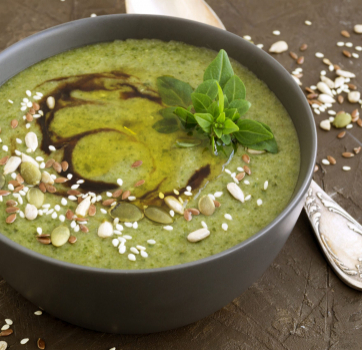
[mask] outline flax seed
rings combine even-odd
[[[108,199],[104,201],[103,201],[102,205],[105,206],[111,206],[111,204],[115,202],[115,199]]]
[[[14,180],[11,180],[10,182],[9,180],[9,184],[13,185],[15,187],[19,186],[19,185],[18,181]]]
[[[46,189],[49,193],[53,193],[57,192],[56,188],[52,185],[48,184],[45,184]]]
[[[72,210],[68,209],[66,213],[66,217],[68,220],[72,220],[74,216],[74,212],[73,214]]]
[[[339,104],[342,104],[344,101],[344,97],[342,95],[338,95],[337,100]]]
[[[342,155],[344,158],[350,158],[354,156],[354,154],[350,152],[343,152]]]
[[[243,167],[245,172],[246,173],[249,175],[251,175],[251,169],[247,166],[246,165]]]
[[[43,350],[46,348],[46,345],[44,340],[40,338],[37,340],[37,345],[38,349]]]
[[[70,236],[68,240],[68,241],[70,244],[74,244],[77,240],[77,237],[73,236]]]
[[[11,192],[6,190],[0,190],[0,196],[7,196],[11,194]]]
[[[302,56],[297,59],[297,64],[303,64],[304,62],[304,56]]]
[[[347,38],[351,37],[350,36],[349,32],[345,30],[342,30],[341,33],[341,35]]]
[[[15,119],[14,118],[11,122],[11,128],[15,129],[18,125],[18,121]]]
[[[89,228],[83,224],[80,224],[79,226],[81,231],[85,233],[88,233],[89,232]]]
[[[357,122],[356,122],[359,127],[362,127],[362,119],[358,119]]]
[[[38,242],[44,245],[48,245],[51,244],[51,239],[49,235],[38,235],[36,238]]]
[[[137,182],[135,182],[137,183],[133,186],[138,187],[144,184],[145,182],[145,180],[141,180]]]
[[[354,148],[354,150],[355,154],[359,154],[361,150],[361,146]]]
[[[128,198],[130,196],[131,192],[128,190],[126,191],[122,194],[122,200],[124,200]]]
[[[305,87],[305,90],[310,93],[314,93],[316,92],[308,87]]]
[[[319,169],[318,165],[315,165],[314,169],[314,173],[318,171]]]
[[[349,52],[350,51],[344,50],[342,51],[343,55],[344,55],[349,58],[353,55]]]
[[[19,212],[21,210],[17,207],[9,207],[7,208],[6,209],[6,213],[11,214]]]
[[[0,337],[8,336],[12,334],[13,332],[13,331],[10,327],[9,329],[1,331],[0,333]]]
[[[327,158],[330,163],[330,164],[335,165],[336,163],[335,157],[334,159],[332,156],[327,156]]]
[[[0,165],[5,165],[7,162],[9,158],[9,156],[6,156],[0,159]]]
[[[62,171],[62,167],[60,163],[56,162],[54,162],[52,166],[53,166],[53,168],[56,172],[61,173]]]
[[[337,136],[337,138],[341,139],[341,138],[345,137],[346,133],[346,131],[344,131],[340,132]]]
[[[22,189],[23,191],[24,185],[20,185],[16,187],[13,192],[16,193],[20,192]]]
[[[12,224],[16,219],[16,215],[15,213],[11,215],[6,218],[6,223],[8,224]]]
[[[350,90],[357,90],[357,86],[351,83],[349,83],[347,84]]]
[[[56,179],[53,181],[56,183],[64,183],[68,181],[68,178],[62,177],[60,177]]]
[[[196,215],[196,216],[200,214],[200,211],[198,209],[194,208],[189,208],[188,210],[192,215]]]
[[[42,182],[39,184],[39,189],[44,193],[46,193],[47,192],[45,184]]]
[[[298,55],[297,54],[293,52],[289,52],[290,57],[295,60],[299,59],[298,58]]]
[[[26,118],[27,122],[32,122],[33,120],[33,115],[29,114],[31,113],[26,113]]]
[[[94,216],[96,213],[96,206],[93,204],[91,204],[89,209],[88,214],[90,216]]]
[[[218,208],[222,205],[221,204],[219,201],[215,200],[213,201],[216,208]]]
[[[113,198],[117,198],[120,197],[123,191],[122,189],[118,189],[120,190],[115,190],[117,191],[113,192],[112,196]]]
[[[245,163],[249,164],[250,162],[250,157],[246,154],[245,153],[242,157],[242,159]]]
[[[187,208],[184,212],[184,217],[186,221],[191,221],[192,219],[192,215],[191,213]]]
[[[245,172],[241,172],[239,173],[234,177],[239,181],[241,181],[245,176]]]
[[[63,161],[62,160],[61,165],[63,172],[66,172],[68,170],[69,166],[68,162],[67,161]]]
[[[34,115],[36,112],[34,108],[30,108],[29,111],[30,114]]]
[[[80,191],[76,190],[68,190],[67,193],[69,195],[78,196],[82,193]]]
[[[17,205],[17,202],[14,200],[9,200],[6,202],[6,206],[9,207],[13,207]]]
[[[309,99],[314,99],[318,97],[320,95],[316,93],[310,93],[312,94],[308,94],[307,97]]]
[[[78,197],[77,200],[78,204],[80,204],[83,200],[83,198],[82,197]]]
[[[45,168],[51,168],[55,162],[55,160],[53,159],[48,160],[45,164]]]
[[[299,49],[300,51],[304,51],[308,48],[307,43],[306,45],[305,43],[301,45]]]
[[[17,180],[19,184],[23,184],[24,182],[24,181],[23,177],[19,174],[17,174],[16,179]]]
[[[136,161],[132,164],[132,166],[130,167],[135,168],[141,166],[143,162],[140,160]]]

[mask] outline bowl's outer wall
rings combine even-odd
[[[146,333],[167,330],[191,323],[216,311],[240,294],[261,276],[282,248],[295,224],[303,206],[304,195],[311,181],[316,153],[316,132],[313,118],[308,105],[301,91],[284,68],[258,48],[235,35],[200,23],[168,17],[135,15],[112,15],[81,20],[58,26],[32,36],[12,46],[0,54],[0,85],[19,72],[39,61],[64,51],[89,44],[114,40],[154,38],[166,41],[175,40],[216,50],[225,49],[231,57],[247,67],[266,83],[287,109],[296,127],[301,147],[301,171],[293,198],[283,213],[267,227],[246,241],[224,252],[200,261],[169,268],[135,271],[95,269],[64,263],[38,254],[16,244],[0,234],[0,273],[13,287],[29,300],[55,316],[74,324],[99,331],[122,333]]]

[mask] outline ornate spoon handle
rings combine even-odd
[[[351,287],[362,291],[362,226],[329,196],[312,180],[312,182],[307,194],[304,207],[314,230],[317,239],[326,258],[335,272],[341,280]]]

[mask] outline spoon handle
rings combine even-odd
[[[307,193],[304,207],[315,233],[317,239],[326,258],[337,275],[341,280],[351,287],[356,289],[362,291],[362,226],[329,196],[312,180],[310,187]]]

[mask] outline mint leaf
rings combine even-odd
[[[220,86],[223,88],[226,83],[234,74],[230,61],[227,54],[225,50],[220,50],[218,54],[214,60],[210,64],[205,71],[203,80],[205,81],[210,79],[214,79],[219,82]]]
[[[222,113],[224,109],[224,95],[222,90],[219,84],[218,85],[218,96],[219,108],[219,112]]]
[[[227,82],[223,90],[229,101],[230,102],[231,102],[237,99],[245,99],[246,95],[246,90],[245,86],[241,80],[238,76],[234,75]]]
[[[219,105],[218,101],[214,101],[208,108],[207,112],[211,114],[214,118],[218,118],[217,117],[219,114]]]
[[[274,154],[278,152],[278,147],[274,136],[273,134],[273,138],[269,140],[258,143],[254,145],[249,146],[249,148],[257,150],[264,150]],[[271,128],[267,125],[261,122],[260,122],[268,131],[272,133]]]
[[[160,114],[163,118],[174,117],[174,112],[176,108],[174,107],[168,107],[164,108],[160,110],[159,111]]]
[[[218,93],[217,81],[213,79],[209,79],[211,80],[207,80],[200,84],[195,90],[196,93],[200,93],[206,95],[207,95],[213,100],[215,99]]]
[[[199,113],[203,113],[207,112],[208,107],[212,104],[212,99],[207,95],[195,92],[191,94],[191,97],[192,101],[195,111]]]
[[[273,138],[273,134],[269,131],[259,122],[254,120],[246,119],[238,119],[237,126],[239,127],[239,131],[233,134],[240,143],[245,146],[249,146],[265,141],[269,140]]]
[[[190,126],[195,126],[197,123],[193,114],[184,108],[180,107],[178,107],[174,110],[174,114],[176,114],[181,120],[185,125],[186,127]]]
[[[229,108],[225,110],[225,114],[226,118],[233,120],[231,121],[237,121],[235,120],[239,119],[240,115],[238,112],[239,111],[235,108]]]
[[[225,113],[223,112],[217,117],[216,122],[219,123],[224,123],[225,121]]]
[[[189,84],[175,78],[168,76],[162,76],[157,79],[157,86],[163,103],[169,106],[179,106],[187,108],[191,103],[191,95],[193,91],[192,87]]]
[[[201,141],[197,139],[193,139],[183,138],[184,139],[180,139],[176,140],[176,146],[182,148],[189,148],[199,146],[201,143]]]
[[[221,128],[218,128],[214,127],[213,129],[217,137],[220,138],[222,137],[223,131]]]
[[[239,127],[230,119],[226,119],[224,125],[223,134],[225,135],[233,133],[239,131]]]
[[[237,109],[240,116],[244,115],[249,109],[251,105],[251,103],[250,102],[243,99],[235,99],[237,100],[234,100],[229,104],[228,108],[235,108]]]
[[[222,134],[221,139],[225,145],[229,145],[231,143],[231,139],[230,135],[226,134],[228,135],[223,135]]]
[[[211,127],[214,120],[212,115],[208,113],[195,113],[195,118],[198,124],[202,129],[205,133],[210,134],[211,130]]]
[[[178,124],[177,119],[174,115],[173,117],[168,117],[160,120],[153,124],[152,128],[156,130],[157,132],[165,134],[173,133],[179,129],[179,125]]]

